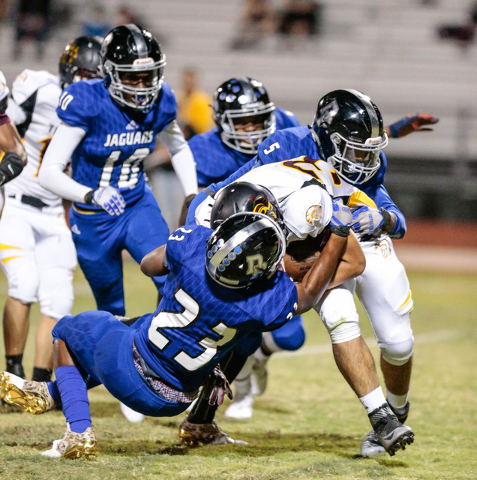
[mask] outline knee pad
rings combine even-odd
[[[357,312],[353,297],[348,290],[338,290],[331,290],[326,297],[315,309],[320,316],[324,324],[327,329],[333,344],[337,344],[347,342],[359,337],[361,334],[359,323],[359,316]]]
[[[381,353],[386,362],[392,365],[399,366],[404,365],[411,358],[413,351],[414,338],[410,324],[410,315],[407,314],[402,317],[400,322],[388,334],[385,339],[377,341],[382,352]]]
[[[3,269],[7,277],[8,285],[8,295],[20,301],[25,304],[35,303],[38,299],[39,277],[33,254],[32,252],[24,252],[23,255],[9,259],[4,259]]]
[[[265,332],[263,336],[264,338],[263,342],[270,352],[274,352],[282,350],[291,351],[295,351],[302,347],[305,341],[305,333],[301,316],[296,316],[280,328],[271,332]]]

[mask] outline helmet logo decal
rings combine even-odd
[[[309,225],[313,226],[315,223],[320,221],[322,217],[322,206],[320,205],[312,205],[314,206],[309,207],[306,213],[306,220]]]
[[[65,49],[65,50],[61,57],[60,62],[64,64],[72,62],[77,56],[78,55],[79,47],[78,45],[74,46],[68,45]]]
[[[277,214],[275,213],[273,205],[269,202],[267,203],[269,204],[259,203],[253,207],[253,212],[261,213],[272,217],[276,219],[277,219]]]
[[[251,255],[246,257],[247,265],[248,263],[248,268],[246,274],[249,275],[256,275],[258,274],[267,267],[267,262],[263,262],[263,256],[260,254],[254,254],[256,255]]]
[[[381,136],[377,136],[379,137],[369,138],[368,138],[364,144],[365,146],[369,146],[381,144],[383,141]]]

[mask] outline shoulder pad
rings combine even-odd
[[[25,69],[15,80],[12,86],[12,95],[16,103],[20,105],[36,91],[40,88],[46,85],[51,84],[55,85],[59,87],[59,77],[46,71],[36,71]]]

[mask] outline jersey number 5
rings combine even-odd
[[[149,339],[161,352],[172,342],[168,338],[161,333],[160,329],[184,329],[188,327],[196,320],[200,317],[200,306],[194,299],[181,288],[174,295],[177,302],[183,307],[183,311],[179,313],[162,311],[153,318],[149,331]],[[182,350],[172,358],[188,371],[194,371],[200,368],[213,359],[219,347],[231,341],[236,334],[236,330],[228,327],[221,322],[211,329],[222,338],[218,340],[214,340],[206,336],[201,340],[197,342],[197,346],[201,347],[203,351],[198,356],[192,357]]]

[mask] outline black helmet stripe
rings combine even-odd
[[[347,91],[357,96],[362,102],[367,112],[370,119],[371,125],[371,138],[374,138],[380,136],[380,129],[379,120],[375,110],[372,105],[369,98],[365,95],[358,91],[351,89],[347,89]]]
[[[227,257],[229,253],[233,252],[235,248],[241,244],[246,238],[251,236],[263,230],[270,228],[271,226],[269,222],[265,222],[261,219],[253,224],[238,232],[230,238],[218,252],[211,258],[210,262],[216,269],[223,260]]]
[[[143,37],[141,30],[137,25],[133,24],[129,24],[125,26],[127,27],[131,33],[134,39],[136,45],[138,57],[139,59],[148,58],[148,50],[147,45]]]

